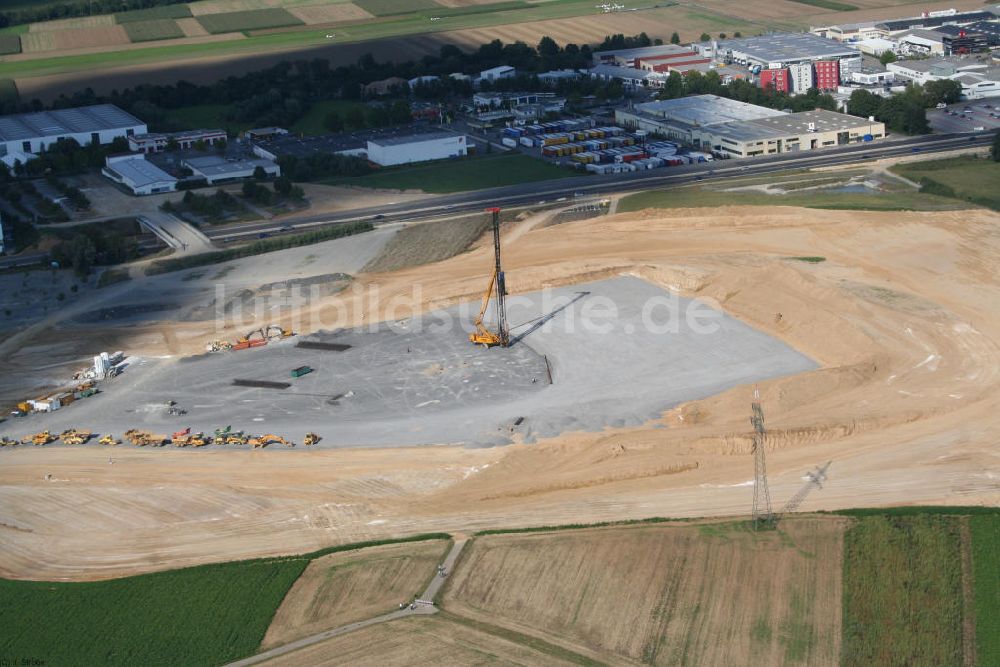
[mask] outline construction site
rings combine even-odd
[[[807,510],[874,504],[980,504],[1000,501],[996,454],[991,448],[999,332],[993,271],[995,214],[985,210],[881,213],[757,207],[641,211],[554,224],[552,212],[525,213],[501,225],[485,210],[482,238],[449,259],[370,271],[401,240],[418,245],[406,227],[386,226],[365,234],[201,269],[147,277],[107,289],[3,341],[3,394],[11,403],[49,391],[101,349],[125,349],[125,372],[94,384],[96,393],[54,412],[35,412],[0,423],[5,442],[0,479],[5,577],[91,579],[230,559],[282,554],[336,543],[416,532],[664,516],[750,515],[754,481],[755,426],[749,419],[755,384],[767,423],[767,471],[773,508],[785,507],[802,487],[805,474],[828,461],[828,482],[797,503]],[[236,316],[235,304],[291,287],[309,286],[255,310],[257,319]],[[440,245],[431,222],[413,226],[428,247]]]

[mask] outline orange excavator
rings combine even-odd
[[[470,342],[488,347],[497,346],[507,347],[509,343],[509,328],[507,323],[505,302],[506,292],[505,278],[501,264],[499,218],[500,208],[495,207],[486,210],[492,213],[492,219],[495,255],[495,266],[483,298],[481,309],[474,323],[475,330],[469,336]],[[483,320],[495,289],[496,295],[496,308],[497,330],[493,332],[484,325]]]

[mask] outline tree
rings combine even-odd
[[[740,31],[735,31],[733,37],[737,39],[738,39],[742,37],[742,35]]]
[[[257,189],[257,184],[250,180],[245,180],[242,185],[242,193],[245,198],[249,199],[253,199]],[[185,201],[188,194],[194,194],[189,192],[185,196]]]
[[[252,175],[253,179],[257,181],[263,181],[267,180],[268,176],[266,172],[263,167],[258,165],[255,168]]]
[[[991,148],[991,156],[994,162],[1000,162],[1000,130],[994,135],[994,139]]]
[[[895,53],[891,50],[887,50],[882,53],[879,57],[880,62],[884,65],[897,61],[898,59]]]
[[[274,182],[273,187],[275,192],[286,197],[290,195],[293,185],[291,180],[284,176],[279,176]]]
[[[92,240],[83,233],[74,237],[70,250],[70,261],[74,271],[79,277],[84,278],[88,276],[93,265],[96,254],[96,249]]]
[[[866,90],[860,89],[852,92],[847,105],[847,110],[849,114],[866,118],[878,115],[882,100],[879,96]]]
[[[726,39],[726,33],[719,33],[719,39]]]
[[[705,42],[710,41],[711,37],[708,33],[702,33],[699,39],[701,42]]]
[[[669,40],[671,44],[675,44],[676,45],[680,44],[680,38],[679,33],[675,31],[671,35]]]
[[[359,106],[353,106],[348,109],[345,115],[345,123],[347,127],[353,130],[363,129],[365,126],[365,117],[363,108]]]
[[[327,113],[323,120],[323,125],[326,130],[332,133],[338,133],[344,130],[344,121],[336,111],[332,111]]]
[[[942,79],[929,81],[923,85],[923,89],[927,106],[935,106],[940,103],[951,104],[958,102],[962,96],[962,87],[959,82],[948,79]]]

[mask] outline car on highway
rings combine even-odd
[[[372,219],[375,220],[380,220],[385,218],[385,215],[383,214],[375,214]]]
[[[267,238],[271,235],[270,234],[266,232],[261,232],[257,234],[257,238],[259,239],[263,239]]]
[[[294,229],[292,225],[284,225],[278,230],[283,232],[292,231]]]

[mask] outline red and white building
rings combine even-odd
[[[840,83],[840,62],[837,60],[822,60],[814,62],[815,72],[815,87],[821,91],[836,91]]]
[[[791,78],[789,70],[786,66],[782,68],[767,69],[760,71],[760,86],[765,89],[769,88],[784,93],[789,93],[791,90]]]

